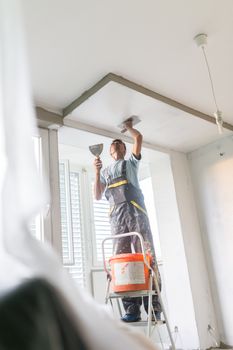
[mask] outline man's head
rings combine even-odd
[[[120,159],[124,159],[126,152],[126,147],[124,142],[120,139],[116,139],[112,141],[110,148],[110,155],[116,160]]]

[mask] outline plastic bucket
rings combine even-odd
[[[144,264],[143,254],[139,253],[131,254],[122,254],[116,255],[110,258],[109,261],[111,269],[112,278],[111,285],[113,292],[122,292],[144,290],[149,290],[149,271],[148,267]],[[146,255],[149,264],[150,266],[151,259],[151,255]]]

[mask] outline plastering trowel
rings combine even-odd
[[[127,129],[125,127],[125,123],[129,121],[132,121],[132,126],[136,125],[137,124],[141,121],[138,116],[132,115],[132,116],[123,121],[120,125],[117,126],[121,129],[121,133],[123,133],[127,131]]]
[[[93,145],[89,146],[89,149],[92,154],[96,157],[99,158],[99,157],[103,150],[103,144],[95,144],[97,145]]]

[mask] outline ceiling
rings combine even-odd
[[[218,104],[223,113],[223,120],[233,125],[233,71],[232,67],[233,57],[233,4],[232,0],[175,0],[117,0],[39,0],[22,0],[33,92],[36,105],[58,113],[89,89],[106,75],[111,72],[185,105],[212,116],[215,109],[207,70],[201,50],[196,47],[192,37],[199,33],[205,33],[209,36],[206,51],[211,70]],[[153,118],[145,113],[148,97],[137,94],[133,97],[136,106],[145,106],[138,108],[142,122],[137,127],[142,128],[145,141],[185,152],[190,151],[219,138],[216,126],[193,116],[178,115],[174,109],[165,118],[161,111],[161,105],[153,111]],[[118,132],[114,128],[130,112],[125,101],[118,99],[119,95],[113,91],[112,108],[108,105],[109,119],[101,112],[100,105],[110,100],[98,100],[98,91],[93,101],[80,106],[82,113],[74,117],[83,123]],[[130,93],[125,90],[126,96]],[[228,135],[225,131],[223,136]]]
[[[219,135],[215,124],[209,122],[158,100],[129,88],[115,82],[111,81],[74,109],[65,119],[65,123],[72,120],[78,123],[86,124],[87,126],[96,125],[99,129],[106,130],[110,130],[118,134],[122,128],[118,128],[127,117],[135,115],[139,117],[140,125],[136,126],[144,136],[144,140],[147,144],[166,148],[187,153],[231,133],[229,130],[225,130],[223,135]]]

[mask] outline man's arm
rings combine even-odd
[[[132,137],[133,137],[134,141],[132,153],[137,157],[139,157],[141,153],[142,142],[143,138],[142,134],[137,130],[132,127],[132,121],[127,121],[124,125],[125,127],[129,132]]]
[[[100,200],[105,189],[105,185],[100,181],[100,171],[102,167],[102,162],[100,158],[95,158],[94,162],[95,170],[95,175],[94,192],[94,196],[96,200]]]

